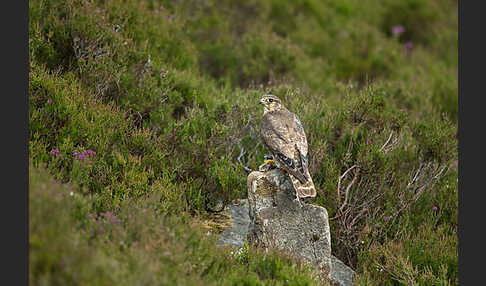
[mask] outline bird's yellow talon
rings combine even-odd
[[[276,164],[274,160],[265,160],[263,165],[269,165],[276,166]]]

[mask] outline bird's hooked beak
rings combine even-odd
[[[258,103],[262,105],[264,104],[263,99],[260,99]]]

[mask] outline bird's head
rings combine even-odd
[[[266,94],[260,99],[259,104],[262,104],[264,107],[264,113],[268,112],[269,111],[279,110],[279,109],[283,108],[283,106],[280,99],[277,96],[269,94]]]

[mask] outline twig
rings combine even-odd
[[[423,165],[424,164],[420,163],[419,167],[416,172],[412,180],[407,184],[407,188],[408,188],[414,184],[416,182],[417,178],[420,173],[422,169]]]
[[[406,209],[409,208],[412,203],[416,202],[426,189],[426,188],[435,186],[434,185],[434,180],[439,180],[442,175],[442,174],[447,167],[447,165],[446,165],[441,168],[439,172],[432,177],[428,177],[430,178],[420,186],[414,190],[416,191],[416,192],[412,199],[411,199],[400,208],[395,214],[395,216],[397,215]],[[416,179],[418,175],[419,171],[423,170],[423,166],[422,163],[418,170],[413,179],[409,184],[407,187],[411,186],[411,184],[415,183]],[[426,164],[426,170],[430,165],[431,164]],[[438,169],[437,167],[436,170]]]
[[[354,165],[347,170],[346,169],[345,173],[339,178],[342,179],[346,176],[346,174],[356,167],[358,166],[356,165]]]
[[[384,149],[391,139],[393,134],[393,131],[391,131],[390,135],[386,142],[384,144],[380,149],[380,151],[383,151]]]
[[[362,209],[353,219],[350,224],[350,226],[353,226],[356,222],[364,213],[368,211],[368,208],[366,207]]]
[[[439,179],[445,169],[449,167],[450,166],[445,165],[444,166],[434,177],[434,179]]]
[[[339,209],[339,211],[343,211],[341,210],[346,206],[348,199],[349,191],[351,187],[356,181],[359,172],[359,168],[358,167],[358,171],[356,171],[352,181],[351,182],[347,187],[345,191],[345,198],[343,203]]]
[[[349,214],[350,209],[347,209],[345,210],[337,215],[336,215],[333,217],[328,220],[332,220],[331,221],[341,217],[347,214],[348,212]]]
[[[353,165],[353,166],[346,170],[343,175],[342,175],[338,177],[338,181],[337,192],[338,198],[340,198],[340,187],[341,181],[347,174],[349,172],[356,167],[357,167],[357,165]]]
[[[237,144],[240,150],[240,153],[238,157],[237,158],[238,161],[243,167],[246,172],[249,173],[253,171],[252,169],[245,165],[241,162],[241,158],[243,157],[246,152],[242,146],[240,141],[239,140]]]

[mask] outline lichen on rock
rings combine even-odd
[[[298,259],[315,265],[323,278],[329,285],[338,286],[352,286],[354,271],[331,254],[330,234],[327,210],[322,207],[303,203],[296,200],[296,194],[288,177],[281,170],[274,169],[265,172],[257,171],[250,173],[247,180],[248,194],[248,200],[242,199],[236,201],[226,207],[224,212],[231,216],[231,225],[222,232],[217,245],[241,248],[246,241],[256,244],[265,249],[276,248],[288,253]]]
[[[253,171],[247,178],[250,225],[248,229],[248,239],[250,243],[258,245],[264,249],[275,248],[286,252],[298,259],[314,263],[328,280],[332,269],[331,254],[331,244],[327,210],[322,207],[304,203],[298,200],[294,189],[287,175],[277,168],[266,172]]]

